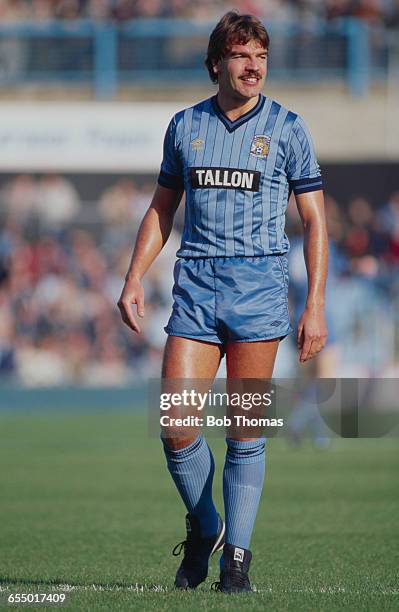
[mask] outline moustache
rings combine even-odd
[[[240,78],[254,78],[261,79],[261,74],[257,72],[253,72],[247,71],[247,72],[241,75]]]

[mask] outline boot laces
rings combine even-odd
[[[173,556],[179,556],[184,548],[185,549],[187,542],[187,540],[185,540],[180,542],[173,548],[172,552]]]
[[[188,567],[197,565],[200,560],[200,551],[197,543],[194,542],[189,539],[180,542],[173,548],[172,552],[173,556],[179,556],[184,549],[184,555],[183,562],[184,566]]]

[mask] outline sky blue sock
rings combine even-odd
[[[242,548],[249,549],[250,542],[264,481],[265,465],[265,437],[250,441],[240,441],[226,438],[227,448],[226,457],[223,475],[223,492],[225,508],[226,534],[226,543]]]
[[[201,433],[195,441],[188,446],[178,450],[170,450],[164,442],[164,451],[166,456],[168,468],[189,514],[198,517],[202,537],[210,537],[216,534],[218,527],[218,515],[212,499],[212,486],[214,471],[214,461],[212,452]]]

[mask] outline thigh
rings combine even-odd
[[[253,342],[233,342],[227,344],[226,349],[227,378],[231,379],[248,378],[258,378],[263,379],[272,377],[275,360],[280,340],[278,339]]]
[[[162,373],[162,378],[191,379],[199,379],[204,378],[213,380],[216,375],[223,353],[221,345],[177,336],[169,336],[166,343],[163,360]]]

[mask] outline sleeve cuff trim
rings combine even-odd
[[[174,175],[161,171],[158,177],[158,184],[164,187],[174,189],[183,189],[184,186],[182,178],[179,176]]]
[[[321,176],[316,177],[299,179],[297,180],[290,180],[290,187],[294,192],[295,195],[312,191],[321,190],[323,189],[323,184]]]

